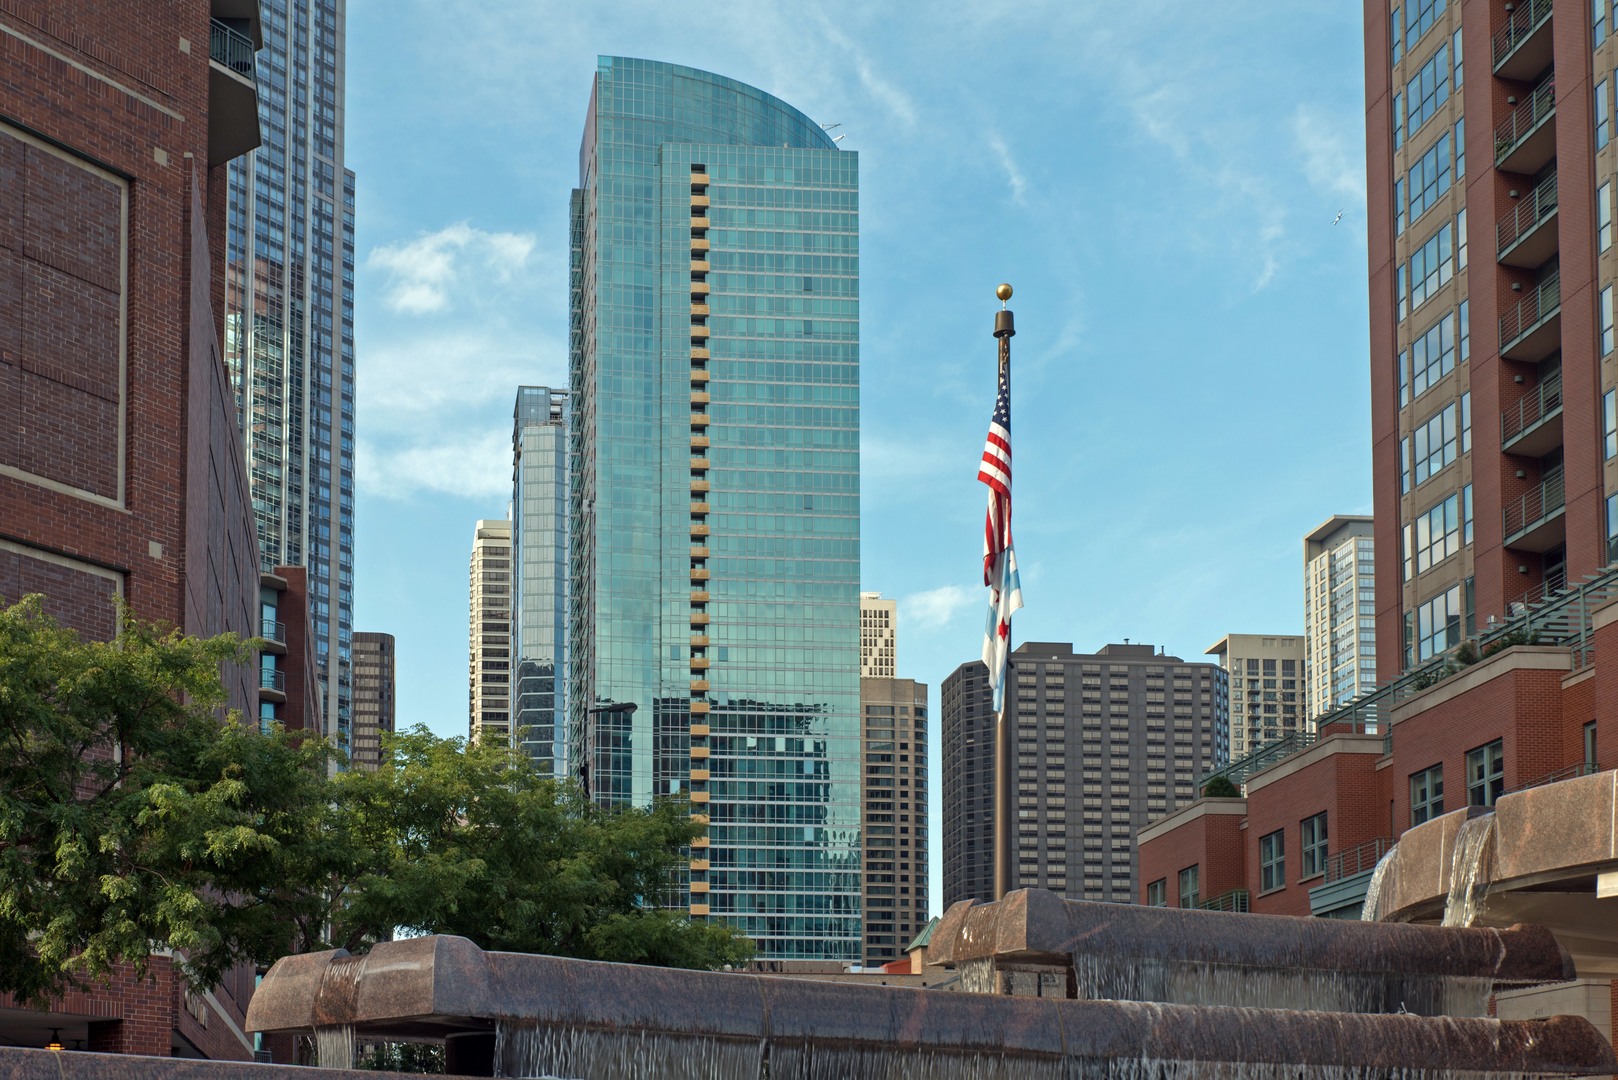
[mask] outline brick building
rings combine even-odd
[[[252,637],[261,629],[258,559],[233,392],[220,359],[226,162],[259,144],[253,56],[258,32],[257,0],[177,0],[157,5],[129,0],[4,0],[0,10],[0,381],[0,599],[41,591],[49,613],[85,635],[106,638],[115,632],[114,596],[127,599],[136,616],[204,635],[230,630]],[[241,1024],[251,971],[198,998],[184,993],[159,959],[150,982],[136,986],[126,974],[87,994],[67,995],[46,1014],[0,1010],[0,1036],[12,1043],[41,1046],[54,1028],[63,1042],[103,1050],[245,1058],[252,1053]],[[226,672],[231,704],[249,716],[260,713],[256,672],[246,667]]]

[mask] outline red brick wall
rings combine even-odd
[[[1178,907],[1178,875],[1181,870],[1194,865],[1199,866],[1199,893],[1206,900],[1245,886],[1241,824],[1245,818],[1239,814],[1208,814],[1192,819],[1184,825],[1138,845],[1138,894],[1140,903],[1146,903],[1146,884],[1166,878],[1169,907]]]

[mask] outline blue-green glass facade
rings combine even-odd
[[[513,428],[512,564],[511,733],[514,744],[524,750],[538,767],[557,776],[567,775],[565,717],[567,542],[567,393],[540,386],[518,387]]]
[[[631,59],[601,58],[591,98],[572,209],[572,491],[570,717],[575,755],[599,801],[644,804],[656,797],[679,797],[710,819],[707,846],[697,846],[678,901],[731,922],[757,941],[762,959],[858,959],[860,946],[859,607],[858,160],[796,109],[752,87],[695,69]]]

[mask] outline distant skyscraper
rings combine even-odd
[[[896,673],[896,639],[897,601],[882,599],[880,592],[861,592],[860,597],[860,671],[862,678],[893,678]]]
[[[863,889],[864,932],[863,963],[871,967],[896,960],[928,920],[927,686],[906,678],[861,678],[862,741],[864,750]]]
[[[347,745],[351,717],[350,656],[353,599],[354,403],[353,295],[355,178],[344,164],[344,0],[258,0],[264,46],[257,54],[258,105],[263,146],[229,165],[224,346],[245,438],[262,571],[281,565],[306,567],[328,734]]]
[[[1373,517],[1337,515],[1327,520],[1304,538],[1304,627],[1307,681],[1307,716],[1312,720],[1376,686],[1374,550]]]
[[[1229,679],[1229,733],[1228,756],[1220,762],[1238,759],[1267,743],[1305,728],[1305,648],[1303,636],[1227,634],[1205,652],[1218,658]]]
[[[559,777],[569,775],[565,726],[567,575],[567,393],[544,387],[519,387],[514,411],[512,527],[513,617],[511,650],[514,672],[511,721],[514,738],[538,766]]]
[[[511,522],[504,520],[479,520],[475,528],[469,579],[469,734],[474,742],[492,741],[503,744],[510,743],[511,641],[512,620],[511,599]]]
[[[572,205],[571,436],[570,721],[597,799],[645,804],[658,794],[684,793],[709,826],[682,885],[691,914],[720,916],[757,941],[761,960],[856,960],[860,954],[858,161],[798,109],[732,79],[677,65],[603,56],[592,87]]]
[[[1068,643],[1027,642],[1011,653],[1005,722],[1014,726],[1017,821],[1011,888],[1043,887],[1074,899],[1126,903],[1135,900],[1134,836],[1138,829],[1198,797],[1197,781],[1217,765],[1223,674],[1216,666],[1158,654],[1154,646],[1109,644],[1095,654],[1076,654]],[[967,898],[992,899],[994,735],[987,671],[981,661],[962,665],[945,681],[943,696],[944,904]]]
[[[354,636],[353,662],[354,694],[354,719],[351,758],[352,767],[375,770],[381,762],[381,735],[395,731],[395,695],[396,683],[395,638],[390,633],[356,632]]]

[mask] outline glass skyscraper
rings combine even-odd
[[[762,960],[858,959],[860,952],[858,161],[801,112],[760,90],[691,67],[601,57],[592,90],[572,203],[571,391],[572,407],[570,716],[578,771],[599,801],[644,804],[659,796],[684,799],[709,828],[695,846],[678,896],[693,915],[724,918],[757,941]]]
[[[568,476],[567,447],[568,393],[545,387],[518,387],[513,431],[512,566],[513,570],[511,730],[514,744],[524,749],[536,764],[558,776],[568,775],[566,727],[557,722],[565,716]]]
[[[344,167],[344,111],[343,0],[259,0],[264,45],[257,58],[258,101],[263,144],[230,164],[225,346],[244,432],[261,567],[306,566],[327,733],[347,748],[350,736],[354,469],[354,175]]]

